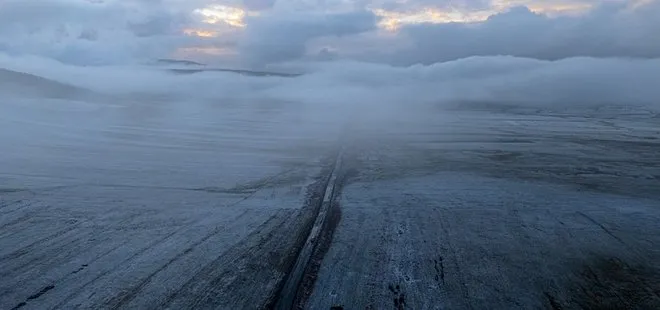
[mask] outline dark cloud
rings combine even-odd
[[[508,55],[551,60],[581,56],[604,57],[660,57],[660,40],[652,40],[660,31],[660,3],[656,2],[634,11],[621,6],[608,5],[603,6],[584,16],[551,18],[547,16],[533,13],[525,7],[517,7],[507,12],[491,16],[487,21],[477,24],[466,24],[460,23],[411,25],[403,28],[402,34],[413,41],[412,47],[404,49],[386,60],[398,64],[423,63],[427,64],[473,56]],[[364,57],[377,59],[383,55],[364,55]]]
[[[409,1],[387,0],[382,1],[366,1],[371,5],[377,4],[378,7],[391,11],[397,11],[401,12],[414,11],[424,8],[433,8],[440,9],[445,11],[450,10],[481,10],[489,8],[492,4],[492,0],[421,0]]]
[[[335,60],[337,59],[337,55],[336,52],[333,51],[326,47],[326,48],[321,49],[317,54],[316,57],[317,60],[322,61],[330,61]]]
[[[162,13],[160,14],[153,14],[147,17],[142,21],[132,22],[128,22],[128,27],[137,37],[145,37],[163,35],[177,35],[185,25],[189,22],[187,17],[182,14],[176,15],[174,14]]]
[[[262,66],[267,64],[295,60],[305,55],[307,43],[313,39],[328,36],[335,36],[339,37],[357,34],[376,29],[377,17],[370,11],[358,11],[347,13],[315,14],[307,14],[293,13],[263,16],[249,19],[246,32],[239,45],[240,51],[244,61],[251,66]]]
[[[75,64],[101,64],[130,62],[138,60],[162,57],[191,39],[181,35],[181,30],[190,20],[189,13],[169,9],[162,0],[138,0],[85,2],[61,0],[6,0],[0,3],[0,51],[18,54],[35,54]]]
[[[272,8],[275,4],[276,0],[243,0],[243,4],[246,9],[253,11],[259,11],[266,10]]]

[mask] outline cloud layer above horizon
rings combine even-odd
[[[258,0],[4,0],[0,3],[0,52],[12,55],[34,55],[77,65],[89,65],[138,63],[160,58],[180,58],[233,67],[264,68],[284,63],[338,60],[353,60],[401,65],[428,64],[476,56],[507,55],[552,60],[579,56],[660,58],[660,41],[651,39],[660,31],[660,0],[627,1],[623,0],[473,0],[404,0],[298,0],[292,1]]]

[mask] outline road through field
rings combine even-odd
[[[566,309],[597,306],[655,308],[659,293],[657,262],[660,258],[660,172],[658,116],[645,111],[535,111],[479,108],[439,109],[428,107],[391,111],[372,110],[338,115],[335,107],[311,107],[288,102],[191,102],[184,105],[159,98],[140,97],[139,102],[102,100],[101,104],[75,100],[26,98],[3,102],[0,125],[0,298],[1,309],[251,309],[280,307],[288,295],[294,307],[313,309],[484,309],[539,308]],[[320,209],[325,221],[314,227]]]
[[[142,100],[137,103],[125,100],[111,103],[68,100],[22,98],[3,102],[0,125],[0,142],[3,147],[0,157],[0,309],[147,308],[195,309],[204,308],[235,309],[265,307],[274,303],[284,278],[293,264],[318,211],[318,193],[324,185],[337,136],[320,131],[333,129],[321,120],[305,123],[291,106],[275,107],[252,102],[241,105],[222,105],[206,102],[190,102],[184,107],[175,102]]]

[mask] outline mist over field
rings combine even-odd
[[[0,280],[0,309],[363,309],[660,309],[660,158],[660,0],[408,0],[295,0],[0,0]]]
[[[165,99],[179,101],[183,106],[186,101],[215,100],[218,105],[237,100],[280,101],[304,104],[310,109],[324,109],[331,106],[347,108],[346,112],[377,107],[382,110],[409,110],[428,105],[439,107],[473,103],[539,108],[571,108],[607,106],[624,106],[658,109],[660,90],[655,83],[660,77],[660,59],[598,58],[581,57],[550,61],[504,56],[473,57],[430,65],[419,65],[404,67],[349,61],[328,63],[306,64],[301,75],[290,77],[243,75],[231,72],[204,71],[183,75],[156,66],[120,66],[78,67],[35,57],[12,57],[5,55],[0,57],[4,95],[17,97],[50,96],[46,91],[51,88],[70,89],[70,93],[61,92],[61,96],[74,98],[82,93],[95,94],[100,97],[117,96],[118,102],[140,94],[163,95]]]

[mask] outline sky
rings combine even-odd
[[[660,31],[660,0],[472,0],[163,0],[0,0],[0,52],[10,55],[34,55],[74,65],[110,65],[147,62],[159,58],[185,59],[234,68],[262,69],[275,68],[284,64],[337,61],[355,61],[401,66],[439,63],[475,56],[510,56],[548,60],[556,60],[574,57],[615,57],[654,58],[660,56],[660,40],[652,40]]]

